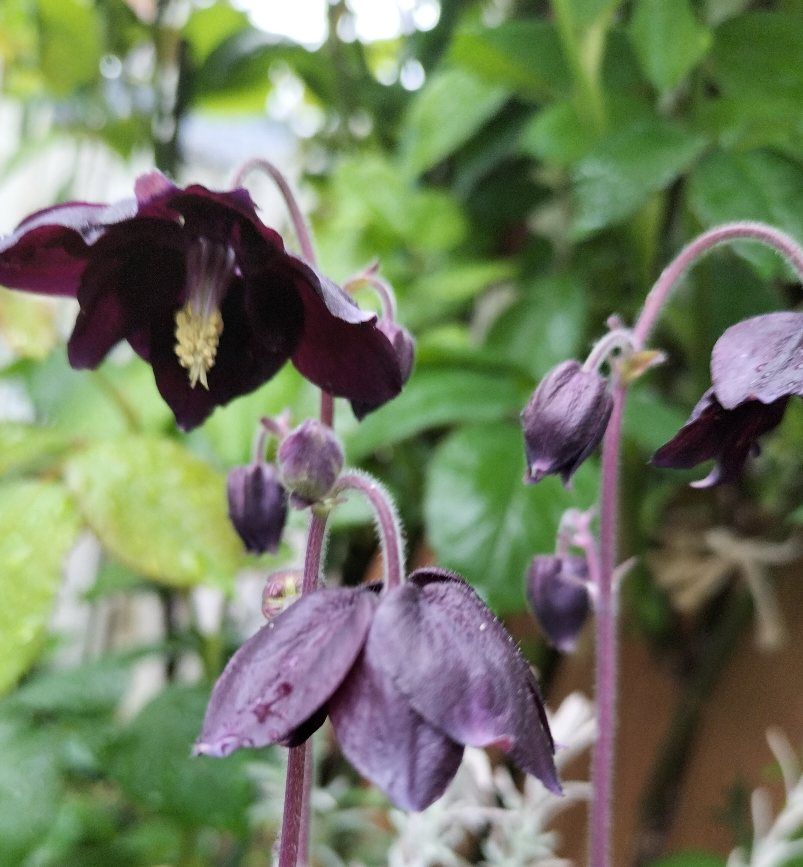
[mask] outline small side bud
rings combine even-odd
[[[542,379],[521,415],[527,463],[525,482],[536,483],[548,474],[560,474],[566,486],[575,472],[602,440],[613,408],[613,403],[605,377],[593,370],[586,370],[574,359],[557,365]]]
[[[232,469],[228,475],[227,486],[229,516],[235,529],[249,552],[255,553],[274,552],[278,549],[287,516],[287,499],[285,491],[279,481],[275,467],[264,462],[260,462]]]
[[[291,605],[299,597],[302,580],[302,575],[299,570],[291,569],[277,570],[268,576],[262,595],[262,612],[266,619],[271,620]]]
[[[304,507],[324,499],[331,491],[342,469],[344,461],[343,449],[337,438],[329,427],[314,419],[309,419],[289,434],[280,445],[277,456],[277,462],[282,483],[291,494],[294,504]]]
[[[584,557],[570,555],[564,556],[538,555],[533,558],[526,577],[526,594],[529,605],[539,625],[550,643],[563,652],[571,652],[574,648],[577,637],[587,618],[590,608],[590,600],[587,583],[588,579],[588,568]]]

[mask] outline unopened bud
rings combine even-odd
[[[560,474],[565,484],[600,442],[604,434],[612,411],[613,403],[605,377],[593,370],[585,370],[576,360],[568,360],[556,366],[542,379],[521,415],[527,463],[525,482],[536,483],[548,474]]]
[[[260,462],[232,469],[228,475],[227,486],[229,516],[235,529],[249,552],[255,553],[274,552],[278,549],[287,516],[287,498],[274,466],[264,462]]]
[[[531,609],[539,625],[551,644],[563,652],[569,652],[574,649],[576,639],[588,616],[590,605],[588,586],[588,568],[585,558],[571,555],[563,556],[538,555],[534,557],[528,570],[526,581],[526,596]]]
[[[275,617],[291,605],[299,595],[302,580],[302,576],[299,570],[285,569],[274,572],[268,576],[262,595],[262,612],[266,619],[271,619]]]
[[[296,503],[302,506],[310,505],[324,499],[332,489],[342,469],[344,460],[343,450],[337,438],[329,427],[314,419],[309,419],[289,434],[280,445],[277,456],[280,478]]]

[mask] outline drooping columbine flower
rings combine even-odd
[[[349,398],[359,416],[397,395],[403,382],[398,359],[390,340],[376,327],[376,315],[361,311],[341,289],[285,250],[281,236],[261,222],[249,194],[242,189],[216,193],[196,184],[182,190],[156,172],[138,178],[134,199],[111,206],[77,203],[57,206],[27,217],[12,235],[0,241],[0,284],[12,288],[78,298],[80,310],[68,347],[69,362],[76,368],[95,368],[118,341],[125,340],[152,366],[159,391],[185,430],[200,424],[216,407],[263,384],[290,358],[304,376],[331,394]]]
[[[579,362],[571,359],[558,365],[544,376],[521,415],[527,463],[525,482],[536,483],[548,474],[560,474],[567,485],[573,474],[598,445],[604,435],[612,410],[612,400],[606,379],[595,370],[585,370]]]
[[[232,468],[227,477],[227,494],[229,518],[248,551],[254,553],[277,552],[287,518],[287,494],[279,481],[276,467],[264,461],[257,461],[249,465]]]
[[[574,649],[577,637],[589,614],[590,604],[588,585],[589,576],[586,558],[575,555],[556,556],[548,555],[537,555],[533,559],[527,573],[526,584],[526,595],[530,608],[550,643],[563,652],[569,652]]]
[[[714,346],[711,363],[712,385],[694,408],[688,421],[675,437],[656,452],[652,459],[655,466],[687,469],[712,458],[716,459],[715,467],[705,479],[693,484],[697,487],[705,487],[737,480],[749,456],[758,451],[758,438],[780,424],[790,396],[803,396],[803,313],[779,312],[755,317],[739,323],[726,330]]]
[[[535,677],[504,628],[469,586],[455,574],[433,568],[417,570],[403,585],[380,593],[377,586],[325,589],[306,594],[264,627],[233,656],[213,690],[196,753],[223,757],[239,747],[257,747],[275,743],[296,745],[307,739],[329,713],[343,752],[353,765],[402,808],[421,810],[441,795],[459,767],[464,745],[501,747],[519,768],[539,778],[551,791],[560,792],[553,760],[554,749]]]

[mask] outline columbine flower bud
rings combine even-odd
[[[589,614],[588,569],[585,559],[579,556],[561,556],[539,555],[534,557],[528,570],[526,581],[526,597],[537,621],[550,643],[563,652],[571,652],[574,648],[576,639]]]
[[[267,579],[262,596],[262,612],[266,619],[271,620],[291,605],[299,597],[302,580],[302,575],[300,571],[295,569],[283,569],[270,574]]]
[[[296,503],[303,507],[319,501],[329,494],[343,466],[344,458],[343,450],[338,440],[329,427],[314,419],[308,419],[287,436],[280,445],[277,456],[280,478]]]
[[[286,494],[278,479],[275,467],[263,461],[232,469],[228,475],[227,486],[229,516],[235,529],[240,536],[247,550],[253,553],[275,552],[279,546],[287,515],[287,501]]]
[[[560,474],[567,486],[572,475],[602,440],[614,404],[607,388],[607,380],[595,370],[585,370],[576,360],[568,360],[556,366],[542,379],[521,415],[527,462],[525,482],[536,483],[549,474]]]

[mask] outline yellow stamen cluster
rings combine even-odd
[[[175,335],[177,342],[174,348],[180,364],[188,370],[190,385],[194,388],[199,381],[208,391],[207,373],[214,365],[220,336],[223,329],[223,321],[219,310],[215,309],[205,315],[197,312],[189,302],[176,315]]]

